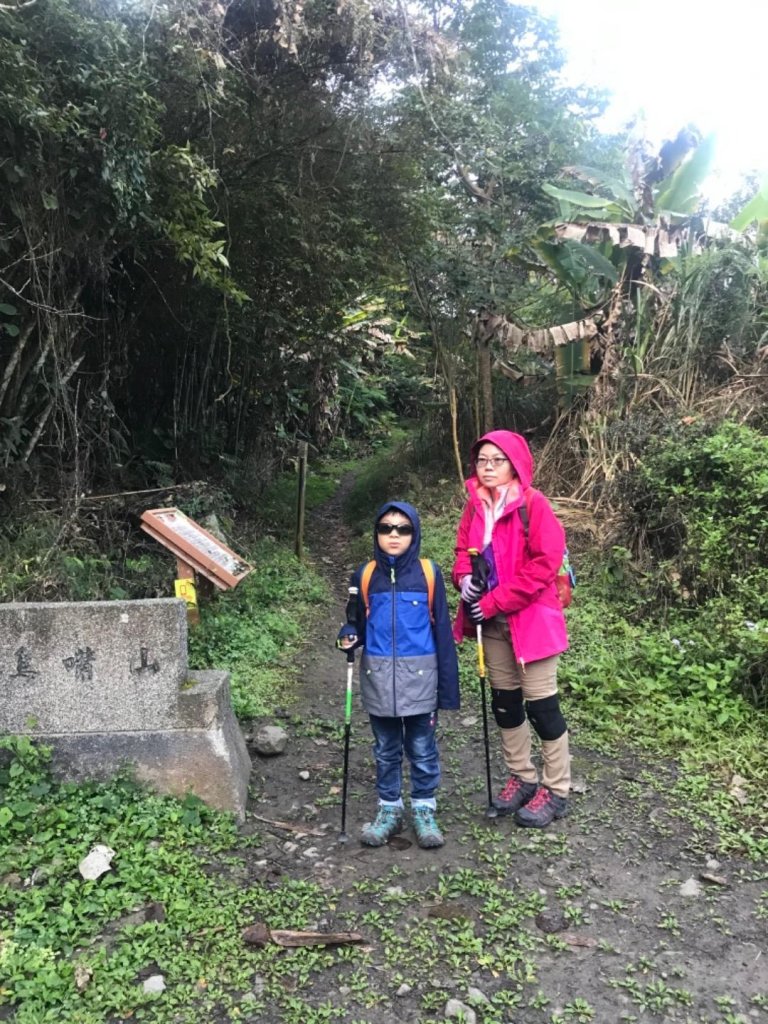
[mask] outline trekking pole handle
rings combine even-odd
[[[468,551],[472,567],[472,578],[473,582],[481,585],[484,591],[488,589],[488,581],[489,569],[488,564],[477,548],[469,548]]]

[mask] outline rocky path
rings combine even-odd
[[[335,1019],[370,1024],[455,1020],[517,1024],[558,1024],[562,1022],[680,1022],[684,1024],[743,1024],[768,1020],[768,870],[762,865],[717,856],[711,838],[684,825],[666,795],[674,769],[645,766],[633,756],[609,758],[582,748],[574,736],[574,789],[569,816],[542,832],[522,830],[509,819],[485,819],[483,751],[479,700],[473,682],[465,685],[462,711],[442,715],[441,744],[445,781],[439,796],[439,819],[448,840],[442,850],[420,851],[410,829],[379,850],[359,845],[359,828],[375,814],[374,768],[367,720],[356,705],[353,721],[348,816],[349,844],[339,844],[345,662],[332,643],[342,618],[346,584],[351,566],[341,510],[347,479],[333,501],[314,513],[308,535],[316,538],[313,557],[332,583],[337,602],[306,643],[297,702],[271,720],[290,736],[284,753],[274,758],[254,754],[255,782],[247,826],[261,837],[248,862],[251,881],[269,885],[311,881],[328,894],[322,911],[294,925],[335,931],[355,929],[364,936],[364,946],[331,950],[289,985],[305,1006],[302,1024]],[[252,1021],[294,1019],[277,1007],[271,1017],[253,1016]]]

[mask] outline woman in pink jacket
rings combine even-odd
[[[545,496],[531,486],[534,462],[526,440],[518,434],[500,429],[483,435],[471,448],[475,473],[466,483],[469,496],[459,524],[452,578],[463,599],[453,631],[456,641],[475,634],[477,624],[482,623],[484,652],[492,694],[492,710],[500,731],[503,756],[511,777],[493,803],[500,814],[514,814],[518,825],[542,828],[566,814],[570,780],[570,761],[567,725],[560,709],[557,687],[557,667],[560,654],[567,649],[568,641],[564,616],[555,581],[562,564],[565,547],[564,531]],[[472,580],[471,549],[481,552],[488,567],[487,588]],[[540,738],[543,767],[541,786],[531,756],[531,736],[529,722]]]

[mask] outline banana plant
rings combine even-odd
[[[607,263],[614,267],[614,278],[623,277],[628,286],[636,279],[640,265],[648,265],[654,257],[660,262],[676,259],[680,254],[699,251],[709,238],[727,236],[731,230],[725,225],[693,223],[692,218],[700,201],[701,187],[710,170],[714,153],[714,136],[699,138],[687,127],[654,156],[640,161],[632,182],[611,177],[593,168],[577,166],[565,168],[563,173],[590,186],[592,192],[578,191],[545,182],[542,190],[559,203],[559,218],[543,226],[532,246],[539,256],[587,310],[595,306],[594,297],[601,294],[606,302],[605,284],[612,279],[606,272]],[[591,280],[584,276],[583,267],[591,265],[595,273]],[[574,251],[573,242],[585,247]],[[579,271],[572,273],[575,261]],[[584,248],[594,254],[591,259]]]
[[[685,128],[655,155],[634,160],[634,172],[618,179],[592,167],[574,166],[564,168],[563,174],[590,191],[545,182],[543,191],[557,201],[559,217],[543,226],[529,244],[540,262],[540,269],[546,268],[571,294],[584,313],[581,319],[530,333],[512,328],[505,331],[508,347],[535,344],[540,352],[553,360],[562,377],[564,365],[589,367],[592,354],[604,365],[607,351],[614,343],[614,327],[636,297],[640,282],[656,286],[654,278],[667,272],[681,255],[698,252],[710,238],[731,235],[731,229],[724,225],[694,223],[692,217],[699,203],[701,186],[710,169],[714,152],[714,137],[702,138]],[[570,357],[558,350],[567,344],[572,350]],[[508,253],[510,259],[522,258],[522,253]]]
[[[756,223],[756,229],[754,239],[757,252],[758,270],[763,281],[768,281],[768,174],[762,181],[755,195],[730,222],[730,228],[738,232],[746,232]]]

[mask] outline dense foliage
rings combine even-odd
[[[442,377],[448,369],[449,321],[459,327],[481,305],[521,305],[532,290],[527,275],[504,257],[552,208],[539,183],[580,154],[595,101],[556,84],[560,60],[552,27],[528,9],[491,0],[434,10],[356,2],[331,16],[323,0],[291,8],[243,0],[224,6],[124,4],[79,0],[42,0],[16,9],[0,8],[0,126],[6,146],[0,172],[5,185],[1,204],[0,429],[6,467],[53,467],[74,495],[105,479],[129,486],[204,472],[254,486],[278,465],[285,442],[299,434],[323,448],[346,426],[365,427],[386,409],[363,409],[344,384],[384,369],[380,358],[413,340],[402,316],[410,309],[431,333]],[[349,331],[351,309],[369,312],[366,330]],[[430,366],[426,350],[414,367],[417,376]],[[471,378],[475,370],[468,352],[458,358]],[[415,290],[410,298],[400,287],[410,275]]]
[[[387,255],[376,226],[397,222],[401,205],[388,164],[405,162],[385,141],[386,128],[366,98],[385,58],[392,59],[387,23],[377,26],[364,6],[341,19],[327,19],[324,3],[310,4],[289,25],[278,9],[244,4],[196,9],[185,5],[104,4],[83,0],[46,0],[15,11],[0,9],[0,126],[3,138],[0,250],[3,254],[0,414],[5,465],[50,463],[76,474],[79,489],[108,476],[131,479],[131,461],[149,477],[153,460],[182,473],[271,446],[276,431],[324,436],[327,392],[335,379],[343,308],[386,271]]]

